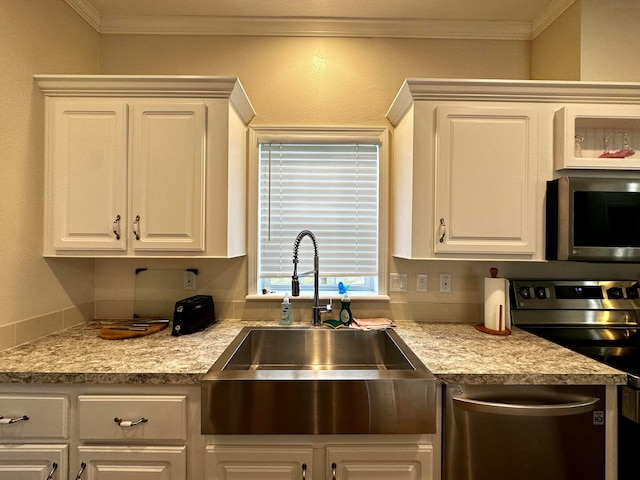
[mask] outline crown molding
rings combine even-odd
[[[465,102],[482,101],[545,103],[565,104],[574,103],[593,103],[633,105],[640,105],[640,83],[563,81],[515,80],[493,79],[455,79],[437,78],[431,79],[407,78],[398,92],[386,115],[392,125],[396,126],[415,101],[461,101]]]
[[[165,16],[103,16],[86,0],[66,0],[64,1],[100,34],[144,34],[189,35],[254,36],[356,37],[407,38],[470,39],[529,40],[531,36],[531,25],[527,22],[459,21],[419,19],[365,19],[266,17]]]
[[[410,19],[362,19],[263,17],[214,17],[210,16],[188,17],[184,16],[164,17],[103,17],[100,32],[107,34],[144,34],[189,35],[252,36],[357,37],[400,38],[490,39],[509,40],[528,40],[531,36],[531,28],[529,22],[496,22],[450,21]]]
[[[100,33],[101,24],[102,18],[99,12],[86,0],[65,0],[66,3],[77,13],[93,28]]]
[[[576,1],[574,0],[552,0],[538,16],[533,19],[531,27],[532,33],[531,39],[535,39],[543,31],[549,26]]]
[[[503,21],[466,21],[419,19],[407,19],[284,17],[154,16],[102,16],[88,0],[64,0],[67,4],[100,34],[142,34],[187,35],[254,36],[355,37],[378,38],[470,39],[497,40],[531,40],[538,35],[567,9],[576,0],[553,0],[533,22]]]
[[[85,97],[125,97],[129,96],[140,97],[167,97],[200,98],[221,98],[228,99],[243,120],[248,124],[255,115],[255,110],[250,102],[238,77],[207,76],[190,76],[186,75],[178,76],[156,75],[75,75],[42,74],[33,76],[44,95],[51,97],[71,95]]]

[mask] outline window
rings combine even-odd
[[[298,232],[309,229],[316,237],[319,256],[320,290],[328,294],[338,294],[338,281],[348,285],[350,294],[378,295],[382,290],[379,280],[387,257],[381,257],[381,251],[386,251],[386,242],[380,234],[387,222],[381,222],[381,180],[387,163],[381,160],[386,151],[381,146],[381,137],[379,128],[372,136],[350,135],[350,130],[341,130],[342,136],[328,135],[326,130],[297,136],[285,135],[256,135],[257,204],[256,211],[256,253],[255,292],[290,293],[293,268],[293,245]],[[300,244],[298,271],[302,293],[312,293],[313,275],[301,275],[313,270],[314,247],[310,238],[303,238]]]

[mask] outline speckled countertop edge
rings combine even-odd
[[[125,340],[105,340],[98,337],[96,330],[78,326],[0,352],[0,383],[181,384],[199,384],[202,377],[242,328],[246,326],[278,326],[273,322],[254,322],[234,320],[224,320],[204,331],[185,336],[173,337],[169,328],[150,336]],[[613,385],[626,383],[626,374],[518,329],[514,329],[513,334],[505,337],[488,335],[477,331],[471,324],[428,323],[408,321],[397,322],[397,332],[418,357],[441,382],[467,384],[600,384]]]

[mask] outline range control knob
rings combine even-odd
[[[544,287],[535,287],[534,290],[535,296],[539,299],[543,299],[547,298],[546,288]]]
[[[608,289],[607,290],[607,297],[610,299],[622,299],[623,297],[623,292],[622,288],[618,287],[613,287]]]
[[[520,287],[518,291],[520,296],[525,299],[530,299],[531,297],[531,291],[529,287]]]
[[[627,298],[630,299],[638,299],[639,297],[639,292],[637,287],[627,287],[626,290]]]

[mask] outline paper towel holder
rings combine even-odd
[[[486,327],[485,324],[478,324],[475,328],[480,331],[484,333],[495,335],[506,336],[511,335],[511,330],[506,327],[506,315],[509,315],[508,308],[502,303],[499,307],[499,321],[498,323],[499,329],[497,330]],[[497,278],[498,272],[498,268],[492,267],[489,272],[492,279]],[[508,297],[508,287],[506,294]]]

